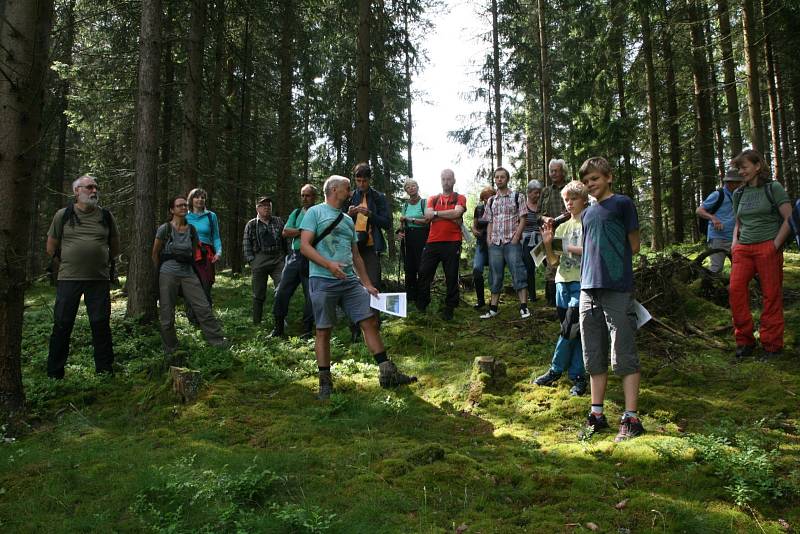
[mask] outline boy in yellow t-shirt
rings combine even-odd
[[[572,217],[553,230],[552,219],[544,225],[542,235],[548,261],[552,265],[557,265],[556,280],[556,304],[561,326],[550,368],[546,373],[538,377],[533,381],[536,385],[545,386],[553,385],[566,370],[573,383],[570,393],[574,396],[581,396],[586,392],[587,382],[584,366],[579,329],[580,267],[582,251],[582,229],[581,214],[588,204],[588,191],[585,185],[579,181],[571,181],[560,192]],[[554,239],[561,239],[561,255],[557,254]]]

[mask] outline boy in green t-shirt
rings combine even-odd
[[[573,383],[570,394],[574,396],[581,396],[586,392],[587,386],[578,322],[579,316],[578,310],[580,295],[580,257],[583,251],[581,214],[588,204],[588,191],[585,185],[578,181],[571,181],[560,192],[572,217],[553,230],[552,218],[545,224],[542,235],[548,261],[552,265],[557,265],[556,280],[556,305],[561,324],[561,328],[549,371],[533,380],[536,385],[547,386],[554,384],[566,370]],[[553,246],[554,238],[561,238],[563,251],[559,257]]]

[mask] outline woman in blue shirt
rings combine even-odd
[[[187,198],[190,210],[186,217],[186,221],[196,229],[202,251],[202,259],[196,262],[197,271],[204,291],[210,304],[212,302],[211,289],[215,279],[215,265],[220,259],[222,252],[222,245],[217,215],[213,212],[206,209],[207,192],[199,187],[190,191]],[[195,324],[194,315],[189,307],[187,307],[187,317]]]

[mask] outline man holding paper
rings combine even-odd
[[[370,307],[370,295],[377,295],[378,291],[371,280],[358,250],[358,240],[353,219],[340,210],[350,195],[350,180],[333,174],[324,184],[325,202],[309,208],[300,226],[301,234],[300,252],[310,261],[309,278],[309,287],[316,328],[315,351],[319,372],[319,400],[326,400],[331,396],[333,386],[330,368],[330,340],[332,328],[336,319],[336,307],[339,303],[350,319],[361,328],[366,343],[380,369],[379,382],[381,387],[388,388],[417,382],[417,378],[400,373],[396,366],[388,357],[378,330],[377,320]]]

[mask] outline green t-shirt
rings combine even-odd
[[[302,209],[295,209],[290,215],[284,227],[290,229],[299,229],[306,213],[306,210]],[[298,251],[300,250],[300,240],[299,236],[294,238],[293,238],[291,246],[293,250]]]
[[[563,238],[564,251],[560,257],[555,279],[556,282],[564,283],[569,282],[580,282],[581,255],[566,252],[566,248],[570,245],[577,246],[582,246],[582,223],[580,217],[576,218],[571,218],[557,227],[554,236]]]
[[[89,212],[83,212],[75,206],[75,213],[80,223],[76,220],[67,222],[63,227],[62,236],[62,221],[66,207],[57,211],[48,230],[48,236],[60,241],[61,259],[58,275],[58,280],[109,280],[109,231],[111,237],[119,235],[114,217],[110,217],[110,228],[104,225],[102,221],[102,210],[98,207]]]
[[[420,219],[424,219],[424,211],[426,202],[425,198],[421,198],[417,203],[413,205],[406,202],[403,203],[401,212],[406,218]],[[410,228],[423,228],[426,226],[409,222],[405,224]]]
[[[343,264],[342,271],[350,278],[356,278],[353,267],[352,247],[357,241],[354,221],[345,213],[342,219],[333,231],[328,234],[321,242],[317,244],[316,249],[324,258]],[[317,235],[321,234],[327,227],[331,225],[342,211],[335,208],[326,203],[321,203],[309,208],[303,219],[300,229],[310,231]],[[309,276],[336,279],[329,270],[310,261]]]
[[[745,244],[760,243],[769,240],[774,240],[783,222],[783,218],[776,212],[765,191],[763,186],[745,186],[740,193],[734,195],[734,212],[739,221],[739,234],[738,243]],[[775,204],[778,208],[783,204],[790,202],[787,194],[779,182],[773,181],[768,184],[771,189]]]

